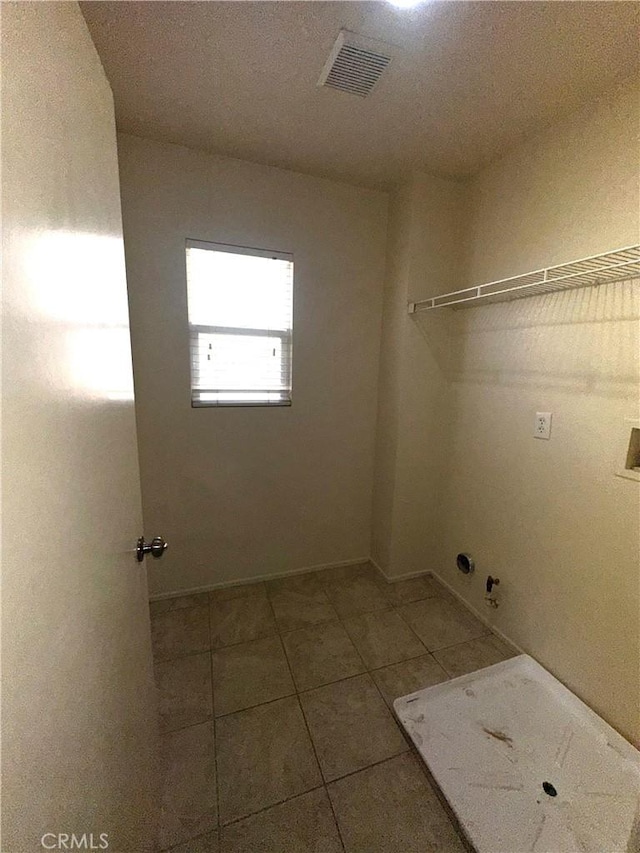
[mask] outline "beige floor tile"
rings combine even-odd
[[[248,815],[319,786],[322,780],[297,697],[289,697],[221,718],[216,723],[218,759],[220,816],[223,824]]]
[[[207,593],[203,593],[156,600],[149,603],[151,617],[177,609],[182,609],[200,606],[207,606],[208,602],[208,597]]]
[[[154,671],[158,697],[158,702],[161,731],[170,731],[201,723],[213,716],[210,657],[208,653],[192,655],[168,661],[156,663]]]
[[[219,716],[254,706],[293,694],[295,690],[288,663],[279,637],[275,636],[217,650],[212,653],[212,662],[215,705],[215,715]]]
[[[282,593],[295,592],[317,600],[321,602],[326,602],[327,600],[322,580],[319,572],[304,573],[287,577],[275,579],[267,582],[267,592],[270,597]]]
[[[369,577],[356,577],[347,580],[327,585],[326,590],[330,600],[341,618],[389,608],[391,604],[377,581]]]
[[[257,596],[266,597],[266,586],[264,582],[258,582],[256,583],[242,584],[233,586],[225,587],[210,591],[208,595],[210,601],[226,601],[236,599]]]
[[[320,788],[221,829],[221,853],[342,853],[343,849],[325,788]]]
[[[407,753],[328,785],[328,789],[345,845],[346,853],[437,853],[464,853],[465,849],[446,813],[428,783],[414,755]]]
[[[490,635],[479,639],[457,645],[435,652],[434,656],[451,677],[457,677],[494,664],[512,657],[517,653],[511,649],[497,637]]]
[[[424,654],[427,650],[397,611],[390,610],[368,614],[344,620],[344,625],[349,635],[368,668],[377,668]]]
[[[442,588],[440,584],[435,581],[430,577],[419,577],[406,580],[387,583],[382,579],[380,583],[383,592],[390,601],[394,604],[400,604],[407,603],[442,594]]]
[[[329,781],[353,772],[407,750],[407,744],[369,675],[365,674],[301,694],[300,699],[325,780]]]
[[[212,600],[210,606],[212,648],[216,648],[246,642],[277,633],[276,623],[273,617],[271,606],[266,596],[258,595],[253,595],[223,600]]]
[[[387,703],[391,708],[395,699],[429,686],[448,680],[448,676],[445,671],[429,653],[412,659],[376,670],[371,674]]]
[[[355,675],[364,671],[365,666],[342,625],[335,622],[291,632],[283,635],[283,642],[298,690],[305,690]]]
[[[438,597],[426,599],[402,606],[398,610],[430,651],[446,647],[480,637],[489,633],[488,629],[470,613],[461,606],[447,599]]]
[[[165,735],[162,742],[163,762],[163,780],[159,838],[160,846],[162,850],[215,830],[217,825],[216,783],[213,723],[205,723]]]
[[[432,576],[430,580],[434,591],[437,596],[444,598],[456,604],[460,604],[459,600],[453,592],[453,591],[446,586],[436,577]]]
[[[217,830],[213,832],[171,848],[170,853],[219,853],[219,848],[218,833]]]
[[[352,564],[345,566],[340,566],[322,570],[317,573],[325,586],[330,584],[339,583],[359,577],[367,577],[373,580],[379,579],[380,574],[372,564],[367,561],[362,563]]]
[[[305,592],[291,591],[282,591],[271,594],[270,599],[278,626],[281,631],[286,631],[298,629],[311,625],[334,620],[338,618],[335,610],[322,590],[320,590],[321,599],[317,592],[309,595]]]
[[[207,606],[177,609],[155,616],[151,621],[151,634],[154,659],[158,661],[171,659],[194,653],[206,651],[210,648],[209,627],[209,615]]]

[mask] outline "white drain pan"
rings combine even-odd
[[[395,700],[395,712],[414,743],[477,853],[638,853],[640,849],[640,753],[531,657],[523,655]]]

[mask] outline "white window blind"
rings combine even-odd
[[[250,405],[291,405],[292,349],[293,256],[285,253],[188,240],[186,245],[188,302],[191,356],[191,397],[193,406]]]

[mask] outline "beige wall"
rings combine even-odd
[[[638,242],[640,86],[636,79],[628,81],[518,148],[480,173],[470,184],[471,224],[468,241],[467,283],[480,283],[584,257]]]
[[[386,194],[122,135],[119,142],[145,526],[148,535],[163,534],[171,545],[164,559],[150,568],[151,592],[163,593],[367,557],[369,553],[371,501],[387,201]],[[293,402],[292,408],[190,408],[184,241],[186,237],[293,252],[295,260]]]
[[[627,284],[409,319],[405,302],[469,283],[515,274],[638,241],[637,83],[629,83],[527,142],[465,184],[418,174],[393,196],[388,237],[376,442],[371,553],[390,577],[433,570],[515,642],[534,655],[625,734],[638,739],[638,485],[615,477],[624,418],[637,416],[637,297]],[[191,588],[365,556],[368,548],[376,368],[384,243],[384,197],[376,193],[122,136],[121,157],[146,522],[149,533],[161,532],[173,541],[170,560],[154,569],[154,592]],[[189,406],[183,242],[185,235],[295,251],[297,264],[295,404],[291,410],[192,410]],[[483,583],[488,572],[502,577],[501,605],[496,613],[483,606]],[[542,443],[531,436],[537,410],[554,412],[552,440]],[[466,580],[454,569],[454,556],[460,550],[472,551],[479,567],[475,576]],[[288,202],[273,210],[273,195]],[[352,370],[339,370],[348,355]]]
[[[392,195],[390,201],[387,240],[382,332],[379,371],[379,386],[376,433],[371,542],[372,558],[387,572],[391,565],[394,536],[394,515],[396,488],[396,461],[401,412],[400,406],[401,394],[400,382],[403,362],[403,340],[401,329],[404,316],[410,265],[410,254],[413,192],[412,185],[408,184]]]
[[[495,627],[543,663],[629,738],[640,740],[640,575],[639,484],[613,475],[624,463],[625,419],[639,417],[638,337],[640,309],[637,281],[463,310],[406,315],[407,301],[640,242],[638,107],[640,103],[637,81],[630,81],[510,153],[464,185],[418,174],[391,197],[376,451],[372,556],[391,578],[433,570]],[[548,442],[532,438],[535,411],[553,412],[552,439]],[[499,610],[484,605],[484,581],[489,573],[501,578]],[[467,579],[455,569],[455,554],[469,550],[477,560],[476,574]]]
[[[440,537],[439,511],[443,471],[443,447],[446,441],[449,422],[449,390],[448,317],[421,317],[418,322],[407,314],[408,301],[455,287],[462,274],[460,242],[465,224],[465,186],[459,182],[418,173],[393,195],[390,210],[376,442],[376,464],[373,500],[372,558],[391,577],[436,569],[436,544]]]
[[[548,667],[626,736],[640,741],[639,483],[613,476],[623,464],[619,448],[625,418],[639,417],[638,337],[640,302],[637,283],[617,284],[455,312],[452,330],[452,424],[441,516],[443,537],[438,573],[503,632]],[[640,242],[638,107],[640,102],[637,84],[629,84],[530,141],[481,173],[471,184],[468,281],[478,283]],[[501,577],[501,605],[495,613],[482,604],[483,583],[488,573]],[[535,411],[553,412],[552,440],[543,442],[532,437]],[[473,553],[477,563],[476,575],[467,580],[455,569],[454,556],[460,549]]]

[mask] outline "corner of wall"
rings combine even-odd
[[[397,191],[391,203],[381,352],[376,447],[376,470],[373,503],[372,556],[390,577],[397,577],[431,569],[438,545],[438,510],[443,461],[442,448],[447,439],[449,419],[449,318],[445,315],[427,318],[407,315],[407,302],[447,288],[461,278],[464,256],[460,249],[466,221],[466,183],[417,172]]]
[[[374,471],[372,498],[371,553],[374,560],[385,572],[389,572],[392,545],[399,406],[399,353],[397,342],[401,336],[400,330],[407,300],[409,268],[408,246],[412,216],[410,183],[406,183],[390,195],[388,213],[385,275],[381,324]]]

